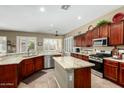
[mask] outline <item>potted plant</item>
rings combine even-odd
[[[100,20],[97,24],[96,26],[98,27],[106,24],[110,24],[112,22],[105,20]]]

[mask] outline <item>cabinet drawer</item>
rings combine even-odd
[[[81,59],[84,57],[82,55],[78,55],[78,58]]]
[[[118,66],[118,62],[109,60],[104,60],[104,64],[115,65],[113,66]]]
[[[124,63],[120,63],[120,67],[124,68]]]

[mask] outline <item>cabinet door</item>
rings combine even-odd
[[[94,39],[99,38],[99,27],[97,27],[93,29],[92,34],[92,38]]]
[[[74,54],[74,57],[77,58],[78,58],[78,54]]]
[[[82,45],[82,38],[83,37],[79,36],[79,42],[78,40],[79,44],[79,47],[83,46]]]
[[[86,34],[86,38],[85,36],[86,40],[86,46],[88,47],[92,46],[92,31],[88,31]]]
[[[82,35],[74,37],[74,43],[75,47],[81,47],[82,45]]]
[[[86,61],[90,60],[89,59],[88,56],[83,55],[83,58],[82,59]]]
[[[41,57],[35,57],[34,60],[34,67],[35,71],[38,71],[44,68],[44,60],[43,56],[39,56]]]
[[[83,58],[83,56],[82,55],[78,55],[78,58],[82,60]]]
[[[1,65],[0,68],[0,87],[2,87],[3,89],[3,87],[7,88],[10,87],[17,87],[18,81],[18,65],[14,64],[12,65]]]
[[[85,43],[86,38],[85,40],[85,34],[83,34],[82,37],[81,45],[82,47],[86,47],[86,41]]]
[[[122,45],[123,43],[123,33],[124,35],[123,30],[123,22],[118,22],[120,23],[115,23],[111,24],[110,29],[110,34],[109,45]]]
[[[21,68],[22,72],[21,70],[22,76],[22,77],[26,77],[33,73],[34,71],[34,64],[33,59],[25,59],[24,61],[23,59],[22,66],[22,70]]]
[[[124,86],[124,63],[120,63],[120,67],[119,76],[119,83]]]
[[[119,81],[118,80],[118,62],[107,60],[105,60],[104,63],[104,77],[105,77],[115,82]]]
[[[107,25],[100,26],[99,29],[99,37],[101,38],[105,37],[109,37],[109,34],[110,28],[109,24],[105,24]]]

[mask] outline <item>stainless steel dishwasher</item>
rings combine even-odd
[[[48,55],[45,56],[45,62],[44,60],[45,64],[44,62],[44,68],[53,68],[54,66],[54,61],[52,57],[54,56]]]

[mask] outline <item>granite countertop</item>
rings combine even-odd
[[[14,64],[18,64],[25,59],[34,58],[35,57],[42,56],[51,55],[49,56],[56,55],[61,55],[61,53],[55,52],[51,53],[53,52],[42,52],[42,53],[35,55],[30,56],[24,55],[14,55],[2,58],[0,58],[0,65]]]
[[[53,57],[53,58],[55,61],[56,62],[60,64],[65,70],[75,69],[78,68],[82,68],[95,66],[95,64],[91,63],[90,63],[87,61],[86,61],[79,59],[69,56],[66,56],[62,57]]]
[[[124,63],[124,59],[115,59],[111,57],[108,57],[103,59],[114,61],[120,62]]]

